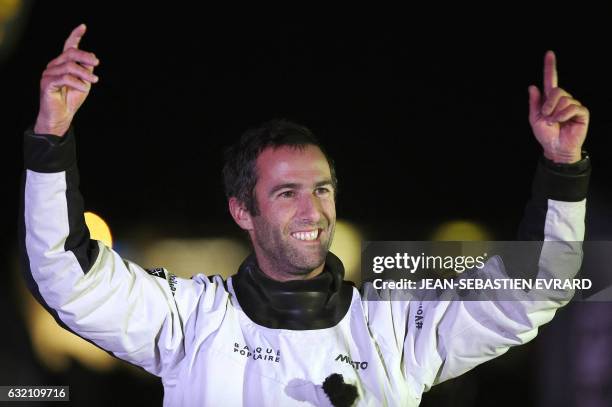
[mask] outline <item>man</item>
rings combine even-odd
[[[328,250],[334,234],[336,178],[332,162],[307,128],[285,121],[274,121],[247,132],[227,154],[224,175],[230,213],[238,225],[249,234],[255,252],[228,281],[199,274],[189,280],[177,278],[163,269],[147,271],[123,258],[99,242],[90,240],[83,218],[83,204],[78,188],[74,134],[70,126],[75,114],[98,79],[93,72],[99,62],[94,55],[77,48],[86,28],[81,24],[67,38],[63,53],[48,65],[41,78],[40,109],[34,128],[26,132],[22,249],[25,273],[33,292],[62,325],[118,357],[143,368],[163,379],[165,405],[344,405],[418,405],[424,391],[505,352],[509,347],[527,342],[537,334],[537,327],[553,318],[555,310],[570,300],[571,291],[542,302],[368,301],[361,299],[378,293],[366,283],[360,292],[343,280],[342,262]],[[585,198],[591,164],[581,153],[590,113],[557,84],[555,56],[551,51],[545,55],[543,95],[534,85],[529,88],[530,124],[545,153],[534,181],[534,194],[522,227],[523,239],[572,242],[583,240]],[[569,244],[561,257],[550,258],[542,255],[538,264],[540,273],[551,273],[560,262],[570,266],[572,276],[580,267],[581,249]],[[492,275],[504,272],[499,261],[489,261],[484,270]],[[419,327],[414,324],[416,314],[425,316]]]

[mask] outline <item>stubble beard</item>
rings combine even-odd
[[[335,229],[335,224],[327,225],[323,229],[327,238],[314,248],[298,247],[301,243],[289,235],[263,221],[255,220],[256,226],[253,231],[259,247],[265,256],[269,264],[275,274],[301,276],[307,275],[324,263],[330,248]]]

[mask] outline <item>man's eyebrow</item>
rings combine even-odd
[[[327,180],[320,181],[315,184],[315,188],[328,185],[333,186],[332,180],[330,179],[325,179]]]
[[[280,190],[285,189],[298,189],[302,187],[302,184],[296,183],[285,183],[274,186],[271,190],[270,189],[269,196],[275,195],[274,194]],[[317,188],[328,185],[332,186],[333,184],[331,179],[326,179],[315,183],[314,187]]]
[[[294,183],[283,183],[285,184],[280,184],[275,186],[270,190],[269,195],[270,196],[274,195],[274,194],[280,190],[285,189],[297,189],[302,186],[300,185],[302,184]]]

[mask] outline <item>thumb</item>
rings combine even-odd
[[[528,88],[529,98],[529,121],[533,124],[538,119],[540,115],[541,103],[541,94],[538,88],[531,84]]]

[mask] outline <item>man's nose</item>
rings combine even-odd
[[[322,214],[322,209],[320,201],[318,197],[313,194],[304,194],[301,198],[299,204],[298,212],[298,216],[302,221],[311,223],[318,224],[321,218]]]

